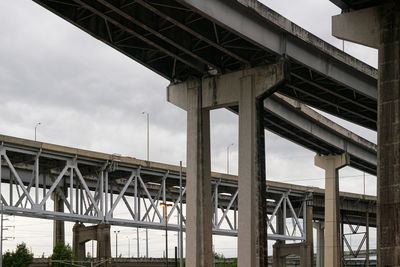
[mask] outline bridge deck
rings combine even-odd
[[[176,0],[166,3],[162,0],[121,0],[117,1],[103,0],[33,0],[36,2],[107,44],[173,82],[183,81],[192,76],[201,77],[218,73],[225,73],[275,62],[284,56],[290,64],[291,80],[278,89],[281,93],[299,100],[309,105],[371,129],[376,129],[377,109],[377,70],[348,55],[325,42],[286,19],[255,0]]]

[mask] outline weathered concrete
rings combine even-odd
[[[314,227],[317,231],[316,230],[317,234],[316,241],[317,241],[316,248],[317,248],[316,255],[316,267],[323,267],[324,265],[324,223],[322,222],[316,222],[315,224],[314,222]]]
[[[167,97],[168,101],[188,111],[188,156],[187,182],[193,181],[193,190],[188,185],[188,209],[191,213],[190,218],[188,212],[188,224],[192,220],[193,226],[188,228],[187,236],[188,240],[187,253],[187,261],[189,266],[211,266],[211,233],[211,205],[209,195],[210,186],[209,123],[209,113],[208,109],[226,107],[232,105],[239,105],[239,178],[238,184],[239,191],[238,206],[239,212],[238,235],[238,266],[245,267],[264,266],[267,261],[266,219],[264,130],[262,113],[264,109],[262,99],[267,95],[272,94],[277,86],[286,80],[286,64],[284,60],[277,63],[214,77],[204,78],[200,81],[189,81],[178,84],[171,84],[167,89]],[[193,207],[189,204],[193,193]],[[206,259],[209,254],[210,262]]]
[[[53,246],[54,248],[57,243],[65,243],[65,225],[64,221],[57,220],[53,220]],[[57,212],[64,212],[64,202],[60,196],[56,193],[53,193],[51,197],[54,203],[54,211]]]
[[[186,251],[187,259],[186,264],[188,266],[211,267],[213,263],[212,250],[212,219],[211,196],[210,136],[210,117],[209,110],[202,108],[202,85],[198,80],[194,80],[188,83],[186,94],[187,96],[187,174],[186,185],[187,191],[186,195],[187,207],[186,228],[187,240]]]
[[[203,108],[213,109],[227,107],[234,105],[238,105],[241,92],[241,79],[244,77],[250,76],[254,77],[253,83],[254,83],[255,96],[259,97],[266,94],[272,94],[279,84],[283,83],[288,79],[287,66],[285,60],[282,60],[277,63],[244,70],[222,75],[219,75],[211,77],[206,77],[201,80],[202,86],[202,101],[201,103]],[[192,81],[168,85],[167,92],[167,100],[177,106],[187,111],[187,87]]]
[[[334,19],[338,25],[347,23],[346,28],[337,27],[333,35],[346,37],[352,32],[360,31],[361,33],[365,32],[365,25],[372,29],[369,33],[357,35],[356,38],[348,40],[379,48],[378,111],[378,189],[378,222],[377,233],[378,266],[400,266],[400,216],[398,211],[400,207],[400,199],[398,191],[400,183],[400,112],[400,3],[396,1],[388,1],[385,5],[376,6],[371,8],[340,15]],[[357,20],[364,22],[360,24],[354,23]]]
[[[273,267],[286,267],[286,257],[290,255],[295,255],[300,257],[300,267],[308,267],[313,266],[314,262],[313,245],[313,212],[312,201],[307,201],[306,212],[306,224],[307,226],[305,230],[306,232],[306,239],[304,242],[292,244],[287,244],[283,241],[277,241],[274,245],[273,263]],[[277,218],[278,222],[278,225],[277,229],[278,233],[283,233],[283,225],[282,220],[283,218],[280,211]]]
[[[400,196],[399,192],[400,184],[400,4],[398,1],[396,6],[387,7],[382,17],[381,24],[379,54],[378,123],[378,266],[400,266]]]
[[[72,248],[73,252],[73,256],[78,260],[84,260],[86,256],[85,243],[91,240],[97,240],[97,258],[100,260],[107,259],[111,258],[111,248],[110,229],[110,225],[106,224],[101,224],[87,227],[82,224],[75,224],[73,228],[73,244]]]
[[[315,156],[315,165],[325,170],[325,223],[324,246],[325,253],[324,258],[324,267],[337,267],[341,266],[340,220],[339,205],[339,179],[338,170],[343,167],[349,164],[349,157],[346,153],[341,155],[330,155],[326,156],[318,155]]]
[[[345,13],[332,17],[332,35],[340,39],[341,39],[376,48],[380,47],[379,46],[380,32],[380,10],[376,7],[369,8],[355,11],[349,13]]]
[[[257,98],[257,94],[255,84],[255,77],[251,75],[242,78],[239,102],[239,170],[238,187],[239,191],[238,208],[239,212],[238,233],[238,267],[263,267],[267,262],[267,234],[265,182],[265,148],[263,118],[263,104],[261,100]]]

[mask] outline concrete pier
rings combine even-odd
[[[346,153],[341,155],[326,155],[328,156],[319,155],[315,156],[315,165],[325,170],[325,222],[324,245],[324,267],[341,267],[341,242],[340,233],[339,192],[339,179],[338,170],[343,167],[349,164],[349,157]]]
[[[54,220],[53,223],[53,246],[54,248],[57,243],[65,243],[65,225],[64,221],[58,220]],[[64,212],[64,202],[58,193],[52,193],[51,197],[54,203],[54,211],[57,212]]]
[[[187,147],[187,201],[188,205],[187,224],[187,266],[212,266],[212,237],[211,200],[209,130],[209,110],[233,106],[239,106],[239,185],[238,209],[239,213],[238,222],[238,267],[263,267],[267,262],[266,209],[265,184],[266,180],[265,173],[264,128],[262,123],[263,101],[266,95],[273,93],[277,86],[286,80],[286,61],[280,61],[276,63],[246,70],[170,85],[167,89],[167,100],[179,107],[187,111],[188,120],[187,125]]]
[[[187,181],[186,187],[187,189],[186,197],[187,205],[187,241],[186,250],[187,256],[186,266],[211,267],[213,263],[212,248],[212,219],[211,196],[211,178],[210,155],[210,131],[209,110],[202,108],[202,86],[201,81],[194,80],[188,83],[187,92]]]
[[[263,114],[263,104],[257,97],[255,87],[254,76],[250,75],[241,78],[241,87],[239,101],[239,170],[238,183],[239,193],[238,208],[239,212],[238,231],[238,267],[253,266],[264,266],[268,259],[267,254],[266,219],[265,160]]]
[[[322,222],[316,222],[318,223],[314,223],[314,227],[316,230],[317,235],[316,238],[317,243],[316,246],[317,249],[316,254],[316,267],[323,267],[324,265],[324,223]]]
[[[286,257],[290,255],[294,255],[299,256],[300,260],[300,267],[306,267],[313,266],[313,260],[314,256],[313,251],[313,226],[312,222],[313,218],[313,211],[312,200],[307,201],[306,210],[306,229],[302,229],[305,231],[306,237],[305,241],[299,243],[289,244],[285,244],[285,241],[277,241],[274,246],[273,259],[273,267],[286,267]],[[280,235],[284,233],[284,226],[282,222],[283,217],[280,211],[277,218],[277,231]]]
[[[106,224],[101,224],[87,227],[82,224],[75,224],[73,228],[73,244],[72,248],[73,252],[73,256],[78,260],[84,260],[86,256],[85,243],[91,240],[97,240],[97,258],[100,260],[108,259],[111,258],[111,248],[110,229],[110,225]]]
[[[378,266],[398,266],[400,262],[400,217],[398,211],[400,207],[400,201],[398,189],[400,185],[400,107],[400,3],[396,1],[386,1],[385,4],[346,13],[333,17],[332,31],[334,36],[350,41],[379,49],[379,58],[378,67],[379,71],[378,88],[378,182],[377,190],[378,198],[378,219],[377,234]]]

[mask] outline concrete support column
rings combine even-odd
[[[305,217],[306,223],[306,240],[301,247],[300,256],[300,266],[302,267],[306,267],[313,266],[313,260],[314,256],[313,249],[313,210],[312,201],[309,202],[311,203],[307,203],[306,208],[306,219]]]
[[[212,244],[212,218],[211,195],[211,178],[210,155],[210,125],[209,110],[202,108],[202,87],[200,81],[195,80],[188,83],[187,90],[187,175],[186,184],[187,192],[186,196],[187,204],[187,216],[186,227],[187,240],[186,253],[187,257],[186,266],[211,267],[213,263]]]
[[[285,257],[281,257],[281,248],[284,244],[285,246],[285,241],[279,240],[277,240],[274,245],[273,248],[273,267],[283,267],[286,261],[286,259]],[[284,233],[283,222],[282,209],[279,209],[277,213],[276,219],[277,221],[277,227],[276,232],[279,234],[283,235]]]
[[[58,220],[54,220],[53,223],[53,246],[54,248],[57,243],[65,243],[65,226],[64,221]],[[54,211],[57,212],[64,212],[64,202],[58,193],[54,192],[51,196],[51,197],[54,202]]]
[[[396,266],[400,265],[400,196],[399,192],[400,184],[400,2],[394,5],[386,7],[382,13],[380,33],[379,58],[379,76],[378,101],[378,193],[378,266]]]
[[[314,225],[317,231],[317,235],[316,239],[317,243],[316,262],[316,267],[323,267],[324,265],[324,223],[322,222],[317,222],[319,223],[315,223]]]
[[[325,170],[325,224],[324,245],[325,249],[324,262],[324,267],[340,267],[341,265],[340,217],[339,208],[340,201],[339,196],[339,189],[338,170],[343,167],[349,164],[349,158],[347,154],[340,155],[330,155],[326,156],[320,155],[315,156],[315,165]]]
[[[377,260],[378,266],[400,266],[400,212],[400,196],[398,190],[400,185],[400,87],[400,1],[386,1],[376,2],[376,6],[334,16],[332,20],[332,31],[334,36],[379,49],[379,57],[378,68],[379,72],[378,87],[378,167],[377,172],[378,176],[377,189]]]
[[[240,79],[241,85],[239,99],[239,171],[238,186],[239,190],[238,207],[239,212],[238,223],[238,267],[259,267],[266,266],[267,262],[267,239],[266,224],[265,169],[264,132],[262,116],[263,107],[261,102],[256,97],[256,95],[253,75],[245,76]]]
[[[101,224],[87,227],[82,224],[76,223],[73,228],[73,244],[72,248],[73,252],[73,256],[78,260],[84,260],[86,256],[85,243],[91,240],[97,240],[97,258],[102,260],[111,258],[111,248],[110,229],[110,225],[106,224]]]
[[[110,229],[110,225],[108,224],[101,224],[97,225],[97,234],[96,232],[97,238],[97,258],[101,260],[111,258],[111,244]]]
[[[81,239],[81,231],[84,230],[85,226],[81,224],[76,223],[73,227],[73,245],[72,243],[73,256],[78,260],[84,260],[86,256],[85,245],[86,240],[85,242],[82,242]],[[91,240],[92,239],[88,239],[87,241]]]

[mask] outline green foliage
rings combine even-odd
[[[214,253],[214,259],[220,260],[225,258],[223,254],[221,253],[214,252],[213,255]]]
[[[33,254],[29,252],[27,248],[25,243],[20,243],[22,244],[18,244],[15,252],[6,252],[3,256],[3,266],[12,267],[28,267],[33,261]]]
[[[51,257],[50,256],[51,260],[68,260],[68,261],[72,259],[72,250],[69,244],[65,245],[64,243],[60,242],[61,243],[57,243],[55,247],[53,249],[53,253]],[[69,264],[59,263],[52,263],[52,267],[64,267],[69,266]]]

